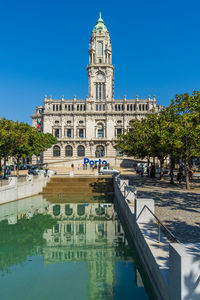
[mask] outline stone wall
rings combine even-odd
[[[43,186],[44,188],[49,180],[49,177],[46,177],[42,174],[37,176],[30,175],[26,176],[22,182],[18,182],[18,178],[16,177],[10,177],[7,185],[0,187],[0,204],[6,203],[9,202],[23,198],[38,194],[38,193],[42,192]]]

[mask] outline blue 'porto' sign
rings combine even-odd
[[[84,164],[88,164],[92,166],[93,165],[98,165],[96,164],[103,165],[107,165],[108,164],[106,160],[104,160],[102,161],[99,157],[99,160],[94,160],[96,161],[92,160],[88,159],[90,158],[84,158]]]

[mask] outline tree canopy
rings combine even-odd
[[[115,147],[125,154],[142,159],[152,157],[156,157],[160,160],[161,174],[162,179],[162,171],[164,159],[168,157],[179,157],[185,162],[186,170],[186,185],[189,190],[189,179],[188,175],[190,159],[194,156],[200,156],[200,92],[194,91],[192,95],[186,94],[176,95],[174,100],[171,101],[171,105],[160,112],[151,111],[150,113],[140,120],[132,120],[130,130],[121,135],[117,141]]]
[[[40,153],[50,148],[53,144],[57,143],[57,139],[52,134],[48,133],[41,133],[36,129],[25,123],[21,122],[15,122],[10,120],[2,119],[0,121],[0,158],[4,158],[5,160],[10,156],[15,157],[18,162],[20,158],[25,157],[30,157],[34,155],[39,156]]]

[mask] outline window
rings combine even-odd
[[[81,234],[85,233],[84,232],[84,224],[79,224],[79,228],[78,232]]]
[[[99,84],[99,98],[101,101],[102,97],[101,84]]]
[[[120,136],[122,132],[122,128],[117,128],[117,137],[119,137]]]
[[[106,95],[105,84],[103,84],[103,99],[106,99]]]
[[[73,155],[73,148],[69,145],[67,145],[65,149],[65,156],[68,157],[72,157]]]
[[[85,150],[84,146],[80,145],[79,145],[77,149],[77,154],[80,158],[80,156],[85,156]]]
[[[81,120],[79,122],[79,124],[83,125],[81,124],[85,123]]]
[[[102,129],[98,129],[97,136],[98,134],[98,138],[103,138],[104,136],[104,130]]]
[[[60,147],[56,145],[56,146],[53,147],[53,156],[55,157],[59,157],[60,155]]]
[[[56,119],[55,124],[59,124],[59,121],[57,120]]]
[[[67,224],[66,228],[66,232],[69,233],[73,232],[72,231],[72,225],[71,224]]]
[[[104,136],[104,125],[102,123],[98,123],[97,126],[97,137],[99,138],[103,138]]]
[[[102,63],[102,59],[99,59],[99,63]]]
[[[98,101],[98,84],[96,84],[96,98]]]
[[[106,99],[106,88],[105,83],[96,83],[96,97],[97,101],[98,99],[102,100],[100,99]]]
[[[67,137],[70,138],[72,137],[72,130],[71,129],[67,129]]]
[[[54,133],[55,137],[59,138],[60,134],[59,133],[59,129],[55,129]]]
[[[105,104],[103,104],[103,111],[105,111]]]
[[[68,119],[67,124],[70,125],[71,123],[70,119],[69,121]]]
[[[79,137],[82,138],[84,137],[84,130],[83,129],[79,129]]]
[[[96,105],[96,111],[98,111],[98,105]]]
[[[99,56],[103,56],[103,42],[101,41],[99,42],[98,43],[98,54]]]

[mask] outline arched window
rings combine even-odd
[[[104,42],[100,41],[98,43],[98,54],[99,56],[103,56],[103,43]]]
[[[105,151],[103,146],[102,145],[98,145],[96,148],[95,154],[97,158],[100,157],[104,157],[105,155]]]
[[[84,146],[80,145],[79,145],[77,149],[77,155],[80,156],[85,156],[85,150]]]
[[[73,155],[73,150],[72,146],[68,145],[67,145],[65,149],[65,156],[68,157],[72,157]]]
[[[56,146],[53,147],[53,156],[55,157],[59,157],[60,155],[60,147],[56,145]]]

